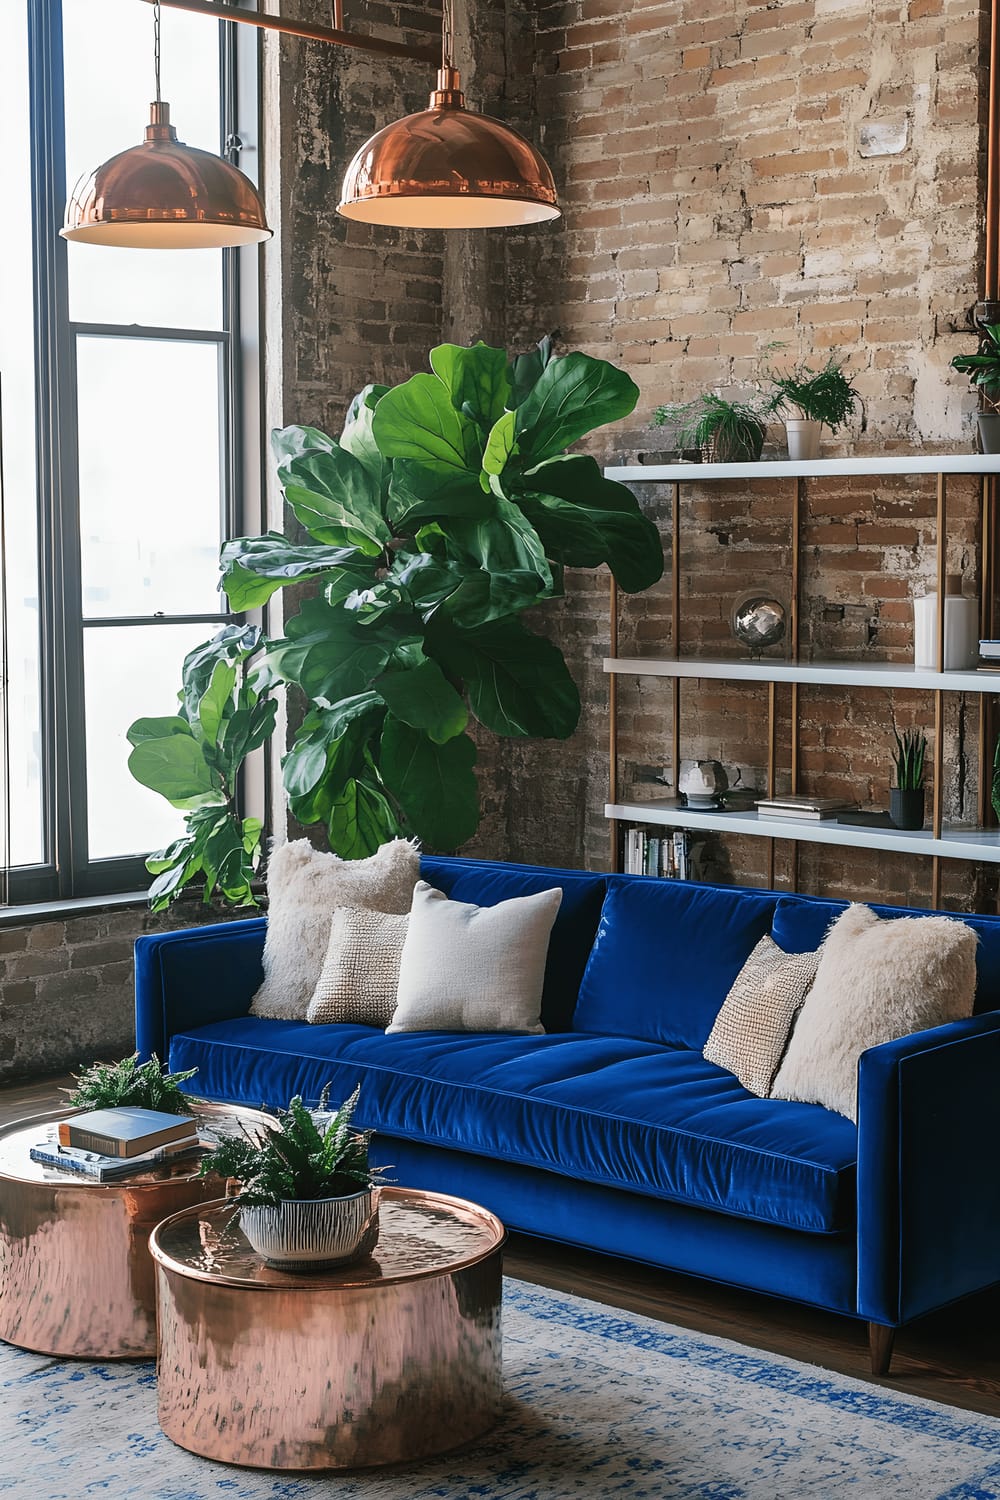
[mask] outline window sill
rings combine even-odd
[[[147,891],[135,891],[123,893],[12,905],[0,908],[0,930],[14,927],[38,924],[107,911],[145,907],[147,903]]]

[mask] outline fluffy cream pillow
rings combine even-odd
[[[822,945],[818,970],[811,990],[801,1010],[771,1092],[771,1097],[819,1103],[856,1121],[858,1058],[863,1051],[895,1038],[971,1015],[975,996],[977,933],[959,920],[937,916],[882,919],[865,906],[852,903],[830,929]]]
[[[396,915],[353,906],[337,908],[333,914],[326,957],[316,988],[309,1002],[306,1019],[311,1023],[346,1023],[369,1025],[383,1030],[390,1024],[396,1005],[401,955],[409,921],[408,914]]]
[[[271,854],[268,867],[268,922],[263,959],[265,980],[253,999],[250,1013],[259,1017],[304,1020],[323,966],[332,916],[337,907],[353,905],[396,914],[406,914],[419,873],[419,854],[407,840],[396,840],[382,846],[371,858],[346,862],[335,855],[315,850],[306,839],[283,844]]]
[[[559,888],[482,907],[451,900],[422,880],[415,887],[406,938],[401,959],[397,1005],[388,1032],[436,1030],[455,1031],[543,1033],[540,1015],[543,982],[550,933],[563,896]]]
[[[721,1008],[703,1050],[706,1059],[735,1074],[746,1089],[762,1098],[768,1096],[794,1020],[813,982],[820,959],[819,951],[787,955],[767,934],[760,939],[735,980]]]

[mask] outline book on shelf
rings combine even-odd
[[[197,1138],[194,1118],[128,1106],[90,1111],[59,1122],[58,1127],[59,1144],[114,1157],[130,1157],[143,1154],[156,1147],[180,1140]]]
[[[979,644],[979,653],[982,658],[1000,660],[1000,640],[990,639],[980,639]]]
[[[832,797],[828,798],[814,797],[806,795],[791,795],[784,797],[757,799],[756,806],[759,814],[768,817],[781,817],[818,820],[836,817],[839,813],[854,810],[856,804],[846,799]]]
[[[818,821],[834,821],[855,809],[855,804],[845,804],[835,809],[788,808],[780,806],[758,805],[758,813],[766,818]]]
[[[200,1152],[202,1144],[196,1136],[179,1140],[130,1157],[112,1156],[71,1146],[63,1146],[56,1140],[41,1141],[29,1149],[29,1157],[33,1161],[100,1182],[120,1180],[144,1171],[154,1166],[180,1159]]]
[[[687,879],[689,854],[689,835],[683,830],[652,835],[641,827],[631,826],[625,832],[623,855],[623,869],[625,874],[638,874],[671,878]]]

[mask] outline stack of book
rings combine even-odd
[[[980,670],[1000,671],[1000,640],[990,639],[979,639]]]
[[[835,818],[840,813],[855,810],[856,804],[848,800],[833,797],[823,798],[804,795],[790,795],[783,797],[757,799],[756,806],[759,814],[766,817],[814,820]]]
[[[148,1170],[150,1166],[170,1161],[201,1149],[194,1118],[127,1106],[80,1113],[57,1124],[49,1137],[29,1149],[29,1156],[34,1161],[103,1182],[111,1181]]]
[[[625,838],[623,867],[626,874],[641,874],[683,879],[688,879],[689,837],[687,832],[680,830],[662,835],[651,834],[639,827],[631,827],[626,832]]]

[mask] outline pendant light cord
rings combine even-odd
[[[154,62],[155,84],[155,100],[158,106],[161,102],[161,80],[160,75],[161,45],[161,8],[159,0],[155,0],[154,7]]]

